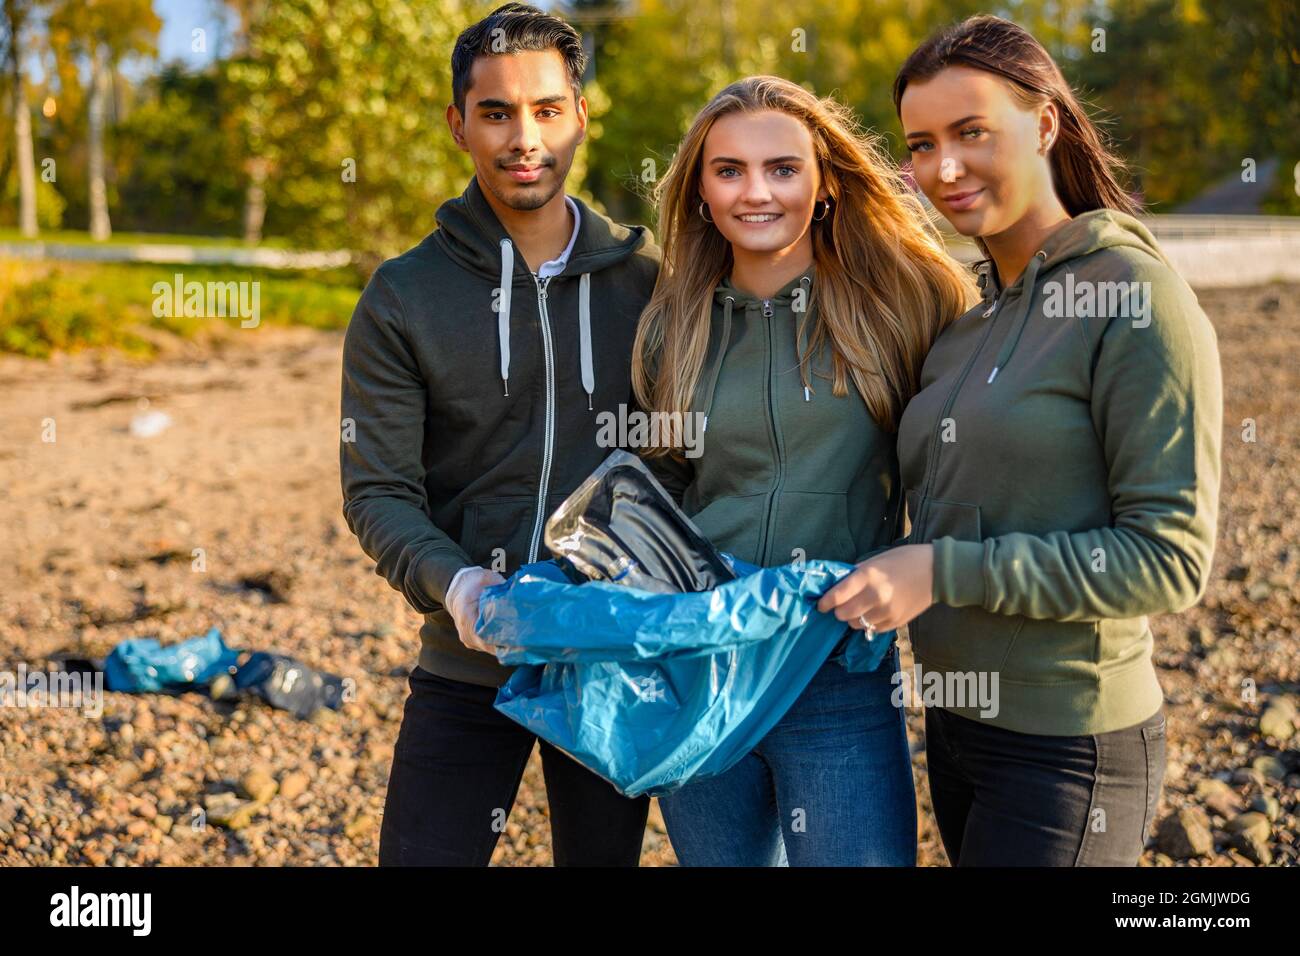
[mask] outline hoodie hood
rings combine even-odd
[[[1138,249],[1165,265],[1169,265],[1150,231],[1135,217],[1115,210],[1099,209],[1076,216],[1054,231],[1030,260],[1021,276],[1009,287],[1001,288],[992,259],[979,260],[974,267],[978,275],[984,317],[991,316],[1000,303],[1016,298],[1010,330],[998,355],[987,383],[991,384],[1012,357],[1028,319],[1037,285],[1043,275],[1066,263],[1089,255],[1100,250],[1126,247]]]
[[[496,279],[500,290],[497,308],[501,375],[504,395],[509,395],[508,382],[510,365],[511,299],[513,285],[535,278],[516,255],[512,240],[488,202],[476,177],[472,177],[461,196],[445,201],[436,212],[437,229],[433,237],[445,253],[465,269],[487,279]],[[615,223],[573,196],[580,213],[579,231],[563,272],[553,278],[579,276],[579,311],[581,376],[590,406],[594,385],[594,362],[591,346],[590,321],[590,274],[620,264],[649,242],[649,231],[643,226],[628,227]]]

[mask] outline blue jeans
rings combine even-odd
[[[752,752],[720,776],[691,783],[659,802],[670,839],[682,866],[915,866],[917,813],[903,708],[890,703],[900,659],[895,645],[873,673],[849,673],[838,663],[825,663],[789,711]]]

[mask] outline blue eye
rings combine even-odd
[[[776,167],[776,171],[788,170],[791,176],[784,176],[781,178],[791,178],[789,177],[798,174],[798,170],[793,167],[789,166]]]
[[[925,141],[918,141],[913,143],[908,144],[907,148],[910,153],[920,152],[932,146],[933,145]]]

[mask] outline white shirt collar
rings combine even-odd
[[[543,278],[556,275],[562,272],[565,268],[579,232],[581,221],[581,215],[577,206],[571,197],[565,195],[565,201],[568,208],[572,213],[574,220],[573,231],[566,247],[559,257],[541,264],[536,273],[539,278]]]

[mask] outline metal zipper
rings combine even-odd
[[[528,563],[537,561],[543,524],[546,517],[546,503],[553,450],[554,430],[554,358],[547,306],[547,286],[551,277],[541,278],[533,274],[538,291],[538,302],[543,341],[546,389],[545,428],[541,477],[539,485],[537,510],[529,552]]]
[[[1005,289],[981,316],[985,318],[992,318],[978,345],[973,351],[947,398],[936,423],[933,437],[927,477],[921,490],[918,506],[920,512],[913,521],[914,526],[920,529],[919,534],[924,535],[925,523],[929,510],[928,495],[937,472],[940,441],[943,423],[948,416],[955,402],[957,395],[986,344],[997,321],[996,311],[1003,300]]]
[[[771,527],[776,499],[779,495],[784,476],[784,459],[777,425],[772,383],[774,364],[774,338],[772,326],[773,311],[770,300],[764,299],[762,314],[766,320],[767,342],[767,352],[766,387],[770,428],[777,468],[777,478],[772,491],[768,498],[763,529],[763,538],[759,552],[760,560],[765,566],[771,558],[767,553],[772,538]]]

